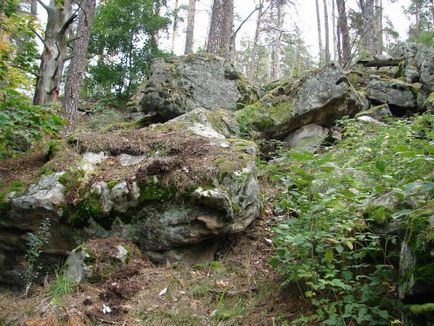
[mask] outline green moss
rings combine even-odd
[[[112,180],[107,182],[107,186],[110,190],[114,188],[118,183],[119,185],[119,181],[117,180]]]
[[[415,315],[419,315],[429,313],[434,313],[434,303],[427,303],[423,304],[407,305],[406,307],[411,313]]]
[[[139,197],[139,201],[142,205],[147,202],[158,201],[163,201],[170,200],[174,198],[176,194],[176,190],[174,186],[169,186],[165,187],[161,185],[153,180],[149,180],[145,183],[139,184],[140,193]]]
[[[434,262],[420,267],[417,267],[414,274],[415,276],[416,282],[419,284],[430,285],[434,284]]]
[[[142,127],[148,124],[148,120],[145,118],[141,119],[139,119],[130,121],[126,121],[116,122],[112,123],[101,129],[101,133],[105,133],[116,130],[128,130],[137,129]]]
[[[428,209],[428,210],[421,209],[413,212],[413,214],[407,219],[406,224],[406,239],[414,251],[419,253],[424,252],[427,248],[428,244],[433,241],[433,229],[430,224],[429,220],[432,215],[432,211]]]
[[[2,189],[0,192],[0,213],[2,210],[6,210],[9,208],[10,204],[6,199],[7,199],[7,195],[13,192],[20,193],[21,193],[25,190],[26,186],[22,181],[16,180],[17,181],[13,181],[9,184],[1,184],[0,182],[0,189]]]

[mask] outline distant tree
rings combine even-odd
[[[350,64],[351,58],[351,52],[350,37],[348,25],[347,15],[345,5],[345,0],[336,0],[336,7],[338,12],[337,29],[337,39],[338,49],[339,63],[344,67]]]
[[[156,15],[155,1],[149,0],[107,0],[98,8],[93,25],[89,50],[89,56],[93,58],[93,62],[88,66],[88,78],[87,82],[93,95],[97,96],[115,94],[116,100],[125,101],[135,89],[143,77],[147,75],[149,64],[152,58],[163,55],[156,45],[158,32],[167,27],[170,22],[169,18]]]
[[[210,27],[207,46],[207,52],[218,55],[230,60],[231,58],[231,45],[233,30],[233,15],[234,5],[233,0],[214,0],[212,8]]]
[[[319,0],[315,0],[316,11],[317,25],[317,34],[318,40],[319,56],[319,60],[321,64],[323,61],[323,52],[322,37],[321,26],[321,22],[320,15],[321,17],[319,5]]]
[[[410,41],[423,43],[429,46],[434,46],[434,0],[411,0],[407,8],[405,8],[405,12],[408,17],[413,19],[414,23],[410,24],[408,33]]]
[[[195,20],[195,8],[196,0],[189,0],[188,9],[187,28],[185,46],[185,54],[192,53],[193,51],[194,34]]]
[[[64,129],[64,134],[68,134],[74,131],[77,118],[77,112],[80,95],[80,87],[83,74],[85,70],[86,57],[90,38],[91,28],[95,13],[96,0],[83,0],[80,5],[80,13],[77,31],[72,52],[72,58],[67,72],[67,76],[65,86],[65,92],[62,104],[62,116],[66,118],[69,122]]]
[[[173,13],[172,33],[171,47],[171,51],[174,52],[175,48],[176,33],[177,33],[178,24],[179,16],[178,18],[179,4],[179,0],[175,0],[174,8]]]
[[[324,17],[325,37],[325,47],[324,58],[326,63],[329,63],[331,59],[330,56],[330,41],[329,32],[330,34],[329,27],[329,22],[328,7],[327,0],[323,0],[324,13]]]

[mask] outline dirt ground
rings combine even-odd
[[[78,286],[73,294],[54,299],[49,296],[47,289],[49,285],[36,287],[26,299],[21,293],[4,292],[0,293],[0,325],[56,326],[61,325],[283,325],[309,309],[309,304],[301,297],[297,288],[281,287],[282,279],[273,271],[268,263],[273,250],[271,240],[271,229],[276,223],[271,209],[266,207],[265,214],[256,221],[244,232],[230,238],[222,239],[216,260],[208,263],[189,266],[179,264],[153,265],[145,259],[133,259],[126,265],[115,271],[107,279],[95,284],[84,283]],[[103,307],[110,307],[110,313],[103,313]]]

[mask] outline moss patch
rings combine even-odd
[[[417,315],[425,314],[430,313],[434,313],[434,303],[424,303],[426,304],[407,305],[406,307],[412,314]]]

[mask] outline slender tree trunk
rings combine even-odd
[[[214,0],[212,10],[211,21],[207,47],[207,52],[221,56],[226,59],[231,59],[231,44],[233,29],[233,0]]]
[[[264,0],[261,0],[259,4],[258,14],[256,20],[256,25],[254,37],[252,47],[247,75],[250,80],[256,80],[257,77],[255,73],[257,63],[256,58],[257,60],[257,49],[259,38],[262,20],[263,10]]]
[[[374,12],[374,0],[361,0],[360,3],[363,18],[362,31],[362,35],[364,46],[370,56],[374,55],[377,52],[375,48],[376,46],[376,28],[375,24],[376,22],[376,18]]]
[[[334,0],[332,0],[332,20],[333,38],[333,60],[336,61],[337,61],[338,48],[337,33],[336,17],[335,4]]]
[[[417,37],[420,33],[420,9],[419,2],[417,1],[415,1],[415,32]]]
[[[37,80],[33,102],[37,105],[44,105],[57,100],[59,95],[64,63],[66,57],[68,40],[66,36],[68,28],[75,18],[72,14],[72,8],[70,0],[64,0],[63,7],[58,7],[55,0],[51,0],[49,5],[44,5],[48,15],[44,41],[44,48],[41,56],[41,60],[39,72],[39,76]]]
[[[330,45],[329,28],[329,24],[328,9],[327,0],[323,0],[324,10],[324,17],[325,37],[325,62],[328,63],[330,62]]]
[[[323,63],[323,51],[322,40],[321,23],[320,16],[319,1],[317,0],[315,0],[316,9],[317,25],[318,38],[319,54],[319,58],[320,64]]]
[[[194,52],[193,51],[194,30],[195,20],[195,8],[196,0],[189,0],[188,10],[187,29],[186,35],[185,50],[185,54]]]
[[[276,4],[276,23],[272,48],[272,80],[276,80],[280,78],[281,72],[281,63],[282,41],[283,26],[284,18],[284,0],[277,0],[275,6]]]
[[[434,27],[434,0],[431,0],[431,8],[429,9],[431,9],[432,23]]]
[[[382,0],[376,0],[375,12],[376,16],[376,44],[375,49],[376,47],[376,52],[377,54],[381,54],[383,50],[384,46],[383,37],[383,5]]]
[[[338,12],[338,42],[340,46],[340,63],[342,67],[346,67],[350,63],[351,57],[351,53],[350,38],[347,19],[345,5],[345,0],[336,0],[336,5]]]
[[[178,24],[178,8],[179,0],[175,0],[174,13],[173,23],[172,30],[171,50],[173,53],[175,48],[175,43],[176,35]]]
[[[37,0],[31,0],[31,15],[35,17],[37,17]]]
[[[64,129],[64,134],[68,134],[74,131],[75,129],[77,118],[77,112],[80,95],[80,87],[83,74],[85,69],[86,57],[90,36],[92,23],[95,13],[96,0],[83,0],[81,4],[81,11],[77,30],[77,34],[79,37],[74,43],[72,54],[73,56],[68,69],[66,82],[65,85],[65,93],[63,101],[63,105],[62,116],[69,120],[69,124]]]
[[[158,48],[159,36],[158,31],[156,31],[151,33],[150,34],[150,42],[153,48]],[[161,7],[161,0],[154,0],[154,14],[155,16],[159,16],[160,15]]]

